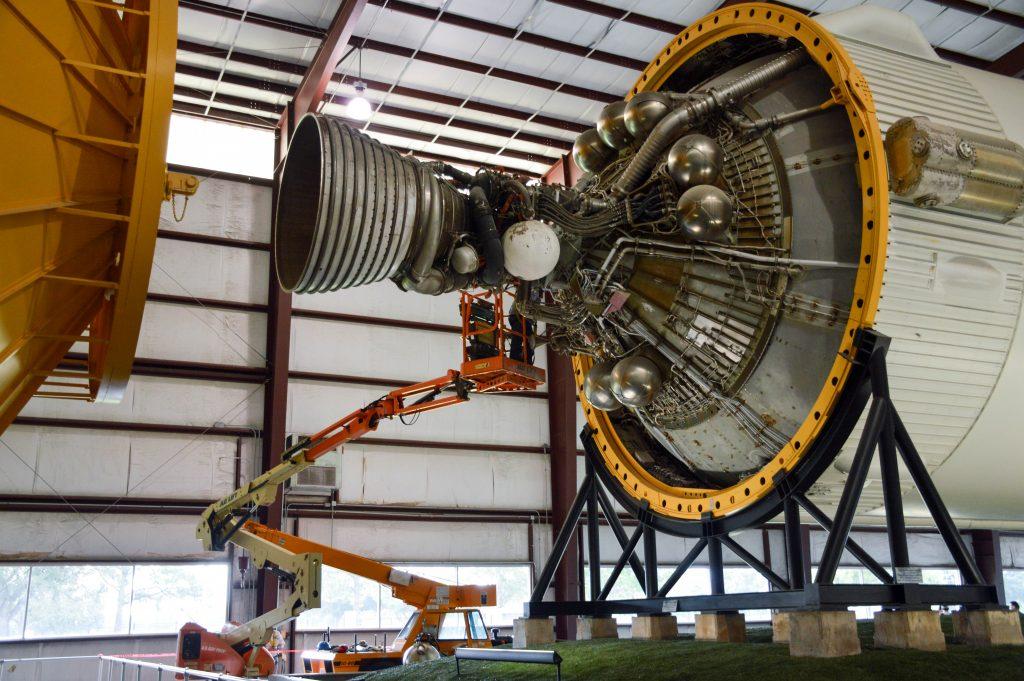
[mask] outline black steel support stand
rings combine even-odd
[[[732,526],[708,515],[698,523],[699,533],[690,528],[672,533],[698,537],[695,544],[659,589],[657,571],[657,533],[668,525],[644,504],[629,506],[629,501],[607,476],[589,427],[580,434],[587,457],[586,475],[525,608],[526,616],[642,614],[693,611],[733,611],[743,609],[841,608],[860,605],[906,608],[934,605],[995,606],[999,599],[994,586],[987,584],[942,501],[890,397],[885,359],[890,339],[865,330],[859,336],[853,372],[832,421],[841,423],[833,433],[819,436],[816,451],[807,453],[805,469],[798,468],[775,480],[776,495],[758,503],[769,505],[755,511],[761,522],[781,513],[784,519],[787,578],[783,578],[732,538],[730,532],[745,528],[732,520]],[[924,585],[904,580],[910,562],[897,459],[903,460],[963,578],[962,586]],[[854,516],[876,449],[879,456],[892,574],[850,537]],[[587,547],[589,566],[589,599],[572,602],[552,602],[542,600],[572,535],[580,523],[586,507]],[[872,403],[833,519],[807,498],[806,491],[837,456],[867,402],[868,391]],[[767,579],[774,590],[767,592],[732,594],[725,593],[723,547]],[[711,580],[711,595],[669,598],[668,594],[706,548]],[[800,523],[800,509],[829,533],[814,583],[807,583],[809,561]],[[606,583],[600,584],[599,514],[604,516],[622,551]],[[834,578],[846,550],[882,582],[877,585],[834,584]],[[644,589],[645,599],[608,601],[617,579],[628,564]],[[637,517],[638,526],[628,535],[614,509],[608,491]],[[642,540],[643,562],[635,554]]]
[[[802,542],[799,509],[795,500],[791,496],[784,499],[784,537],[786,554],[787,570],[791,588],[804,589],[804,567],[805,559]]]

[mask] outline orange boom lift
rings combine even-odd
[[[445,376],[393,390],[283,452],[281,463],[208,507],[195,531],[205,550],[224,550],[229,542],[247,550],[255,566],[271,568],[293,586],[291,592],[278,607],[224,633],[213,633],[192,622],[180,629],[178,640],[178,666],[233,675],[266,676],[274,671],[274,659],[266,648],[275,627],[298,616],[301,612],[321,606],[321,567],[326,564],[390,585],[395,596],[420,609],[418,621],[410,621],[389,652],[375,657],[399,657],[421,632],[434,637],[444,615],[453,611],[465,619],[466,639],[451,644],[490,646],[486,633],[478,640],[474,610],[459,610],[465,606],[483,606],[496,604],[494,586],[451,587],[390,568],[383,564],[275,530],[253,521],[260,509],[273,503],[282,484],[324,455],[377,429],[382,420],[430,411],[466,402],[473,392],[503,392],[533,389],[544,382],[544,371],[532,365],[531,330],[526,320],[514,316],[512,329],[505,322],[501,292],[462,293],[464,360],[460,371],[450,370]],[[338,672],[350,662],[357,667],[372,657],[366,654],[350,657],[335,650],[330,662]],[[326,658],[316,671],[326,671]]]

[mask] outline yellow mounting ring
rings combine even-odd
[[[867,83],[841,44],[817,22],[798,12],[770,4],[754,3],[725,7],[705,17],[673,38],[645,69],[626,99],[642,91],[657,91],[686,61],[711,44],[735,35],[757,34],[797,40],[833,82],[833,97],[847,112],[857,149],[858,174],[862,195],[862,232],[860,261],[848,321],[838,355],[812,408],[789,442],[760,470],[727,489],[670,486],[647,472],[620,440],[607,413],[592,408],[582,390],[583,380],[593,361],[585,356],[573,357],[575,379],[589,425],[596,431],[594,437],[606,467],[625,491],[639,502],[649,502],[652,513],[678,520],[699,520],[706,512],[721,518],[758,502],[773,489],[775,476],[781,471],[790,471],[800,460],[827,421],[849,373],[856,330],[872,326],[880,295],[886,250],[888,226],[888,180],[881,134]]]

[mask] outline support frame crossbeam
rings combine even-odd
[[[586,475],[524,612],[528,618],[572,615],[602,617],[631,613],[640,615],[690,611],[723,612],[752,609],[841,609],[862,605],[878,605],[889,608],[922,608],[934,605],[962,605],[966,607],[994,607],[999,604],[997,586],[986,584],[979,568],[947,510],[890,397],[886,363],[889,339],[871,330],[862,330],[857,340],[855,380],[848,381],[846,399],[840,401],[837,430],[823,440],[808,470],[796,471],[777,481],[778,496],[767,501],[771,508],[758,511],[762,522],[782,511],[788,579],[778,574],[729,535],[740,528],[707,514],[697,527],[674,532],[645,505],[631,507],[640,523],[628,537],[611,502],[609,492],[624,506],[622,493],[607,476],[589,426],[580,434],[586,457]],[[903,460],[963,578],[963,585],[927,585],[900,581],[910,563],[897,459]],[[892,568],[891,574],[850,536],[858,503],[876,450],[879,454]],[[588,600],[550,602],[542,600],[557,567],[587,508],[587,548],[590,573]],[[830,518],[805,495],[808,488],[837,456],[870,399],[868,415],[834,518]],[[759,593],[725,594],[723,547],[763,576],[775,590]],[[698,538],[664,585],[657,585],[657,531]],[[672,588],[705,550],[711,576],[711,594],[669,598]],[[814,583],[808,583],[808,546],[800,520],[800,509],[829,533]],[[604,515],[622,551],[607,582],[600,584],[599,510]],[[833,583],[844,552],[849,552],[881,581],[874,586]],[[644,599],[607,600],[614,586],[628,563],[647,595]],[[643,561],[635,555],[642,540]]]

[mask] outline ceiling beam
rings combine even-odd
[[[249,114],[224,107],[224,103],[217,101],[200,104],[185,101],[175,100],[172,109],[175,113],[240,123],[273,129],[276,125],[276,114],[269,114],[275,118],[261,118],[259,113]],[[467,158],[429,151],[412,149],[408,147],[388,144],[390,148],[402,154],[411,155],[422,160],[444,161],[469,167],[503,171],[529,178],[538,179],[542,176],[537,172],[513,165],[494,165]],[[207,106],[210,110],[206,112]]]
[[[499,146],[401,128],[377,123],[370,123],[365,127],[369,131],[496,155],[500,151],[503,157],[548,165],[556,161],[558,157],[532,153]],[[252,110],[254,115],[269,114],[283,115],[285,109],[282,105],[230,95],[200,88],[177,85],[174,92],[179,96],[205,99],[212,103],[235,106]],[[415,111],[389,105],[380,108],[381,112],[412,120],[442,125],[448,120],[447,116]],[[449,127],[468,129],[510,139],[516,135],[516,130],[454,119]],[[571,148],[571,142],[527,134],[516,136],[521,140],[563,149]],[[221,78],[223,82],[259,89],[263,81],[246,76],[234,76],[229,80]],[[215,80],[220,72],[202,67],[191,67],[181,72],[187,75]],[[334,104],[347,105],[349,99],[342,97],[330,97],[327,101]],[[364,124],[357,121],[350,121],[357,127]]]
[[[436,19],[439,23],[451,25],[486,34],[535,45],[562,53],[579,56],[637,71],[645,69],[648,62],[608,52],[589,48],[585,46],[526,31],[520,31],[513,27],[492,23],[471,17],[445,12],[438,16],[437,9],[401,0],[368,0],[370,4],[384,7],[388,10],[422,18],[432,22]]]
[[[622,99],[621,95],[564,83],[554,80],[526,74],[519,71],[494,67],[468,60],[457,59],[450,56],[404,47],[366,38],[360,38],[361,45],[367,49],[459,70],[488,76],[570,95],[602,103],[609,103]]]
[[[276,128],[277,119],[261,118],[256,115],[223,108],[217,104],[208,102],[201,105],[196,103],[177,100],[173,100],[172,111],[178,114],[244,124],[247,125],[272,129]]]
[[[446,55],[416,50],[358,36],[352,36],[352,42],[371,50],[425,62],[549,90],[556,90],[562,93],[598,102],[608,103],[622,99],[620,95],[564,83],[507,69],[495,68],[467,60],[456,59]],[[325,33],[317,27],[299,24],[252,12],[244,13],[246,23],[265,26],[300,35],[324,39]],[[183,0],[180,6],[193,10],[240,21],[244,15],[242,11],[200,0]]]
[[[1000,23],[1019,28],[1024,28],[1024,16],[1019,15],[996,8],[991,8],[987,5],[966,0],[930,0],[944,7],[960,11],[980,17],[984,17]]]
[[[322,103],[329,82],[349,45],[353,30],[368,0],[343,0],[328,30],[292,99],[292,114],[296,120],[306,113],[317,111]]]
[[[443,94],[387,82],[369,79],[364,77],[368,90],[386,92],[391,92],[397,95],[481,112],[523,121],[531,120],[537,124],[564,130],[576,134],[586,131],[589,126],[578,122],[540,114],[535,115],[531,112],[495,104]],[[263,68],[284,74],[301,75],[305,72],[305,65],[276,59],[235,49],[230,54],[231,61]],[[206,45],[192,41],[179,39],[177,47],[179,51],[228,59],[228,51],[222,48]],[[190,68],[197,68],[179,62],[177,71],[184,73]],[[347,76],[335,73],[333,77],[334,82],[342,82]],[[290,88],[287,92],[277,89],[280,94],[290,94]],[[519,139],[527,139],[520,133]],[[278,88],[286,87],[279,84]]]
[[[624,10],[591,0],[548,0],[549,2],[607,18],[674,35],[686,28],[673,22],[630,11]]]
[[[422,122],[426,122],[493,135],[507,139],[515,139],[566,151],[572,147],[572,140],[561,139],[481,122],[451,117],[447,115],[421,111],[384,103],[379,108],[380,113]],[[294,86],[249,76],[224,73],[216,69],[178,63],[177,72],[188,76],[224,82],[266,92],[289,96],[294,92]],[[224,103],[256,110],[280,113],[282,106],[261,100],[232,96],[228,96],[217,93],[216,99]],[[186,90],[194,90],[199,93],[205,90],[178,85],[175,90],[178,95],[202,98],[202,94],[187,94]],[[348,97],[332,96],[327,101],[342,105],[348,104]],[[381,87],[368,89],[386,91],[386,87]],[[205,96],[209,99],[210,93],[206,91]]]
[[[992,63],[989,70],[1004,75],[1019,78],[1024,77],[1024,42],[1009,51]]]
[[[255,12],[247,12],[243,10],[204,0],[179,0],[179,8],[191,10],[238,21],[245,17],[245,22],[319,40],[325,39],[326,31],[317,27],[271,16]]]

